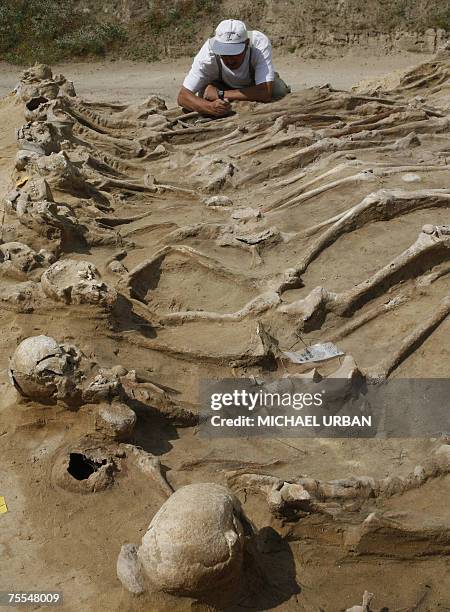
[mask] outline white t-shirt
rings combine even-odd
[[[201,92],[205,89],[207,85],[219,79],[219,70],[215,56],[210,47],[208,39],[204,44],[194,59],[191,69],[183,83],[184,87],[194,93]],[[251,60],[255,77],[255,85],[274,81],[274,69],[272,59],[272,47],[270,41],[266,35],[258,31],[253,31],[250,37],[251,41]],[[229,70],[221,60],[222,68],[222,79],[226,84],[235,89],[248,87],[253,85],[249,65],[250,49],[248,47],[243,64],[236,70]]]

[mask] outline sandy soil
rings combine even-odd
[[[42,268],[12,278],[2,267],[1,290],[0,431],[1,489],[10,510],[0,517],[0,589],[56,589],[64,591],[63,611],[211,612],[207,604],[150,593],[136,599],[117,580],[115,564],[122,543],[139,541],[165,497],[158,482],[141,473],[120,448],[117,474],[106,490],[82,494],[63,488],[54,473],[56,462],[84,440],[97,447],[110,443],[97,431],[91,403],[74,410],[20,398],[7,377],[8,359],[22,339],[41,333],[78,346],[90,360],[107,368],[120,364],[132,374],[121,378],[130,407],[137,413],[137,425],[128,442],[161,459],[163,475],[174,489],[192,482],[219,482],[234,488],[255,527],[268,534],[259,559],[264,577],[262,585],[250,576],[247,594],[229,612],[276,610],[284,612],[339,612],[360,602],[365,588],[376,595],[373,610],[434,612],[449,609],[450,476],[445,470],[396,495],[354,499],[330,498],[321,511],[282,517],[271,514],[264,491],[235,484],[240,473],[266,474],[286,481],[309,477],[326,481],[354,476],[407,477],[419,465],[428,465],[442,439],[377,439],[203,438],[196,426],[180,426],[183,414],[197,415],[198,383],[201,378],[296,375],[312,368],[279,361],[275,344],[283,350],[319,342],[338,334],[340,348],[354,358],[363,375],[396,353],[404,341],[449,296],[448,248],[420,255],[368,292],[347,312],[324,312],[302,329],[301,312],[290,316],[279,309],[307,297],[317,285],[341,294],[370,278],[416,241],[424,224],[448,224],[448,202],[435,191],[449,188],[448,79],[435,80],[448,73],[450,60],[420,68],[407,83],[381,99],[377,94],[362,96],[320,88],[301,90],[301,86],[330,82],[337,88],[411,64],[416,56],[395,56],[374,61],[362,58],[317,62],[286,58],[283,72],[299,91],[273,105],[243,104],[230,119],[196,124],[197,117],[180,118],[180,111],[136,105],[152,91],[172,100],[188,62],[147,66],[133,64],[71,65],[56,68],[74,81],[81,98],[66,100],[62,116],[74,123],[58,142],[72,164],[66,172],[52,168],[44,175],[54,200],[71,208],[72,220],[61,234],[50,231],[52,218],[27,215],[10,204],[3,221],[3,241],[19,240],[37,251],[44,247],[60,259],[89,260],[120,297],[114,308],[54,301],[41,287]],[[14,169],[17,144],[13,128],[24,124],[24,102],[10,95],[0,100],[0,188],[15,186],[24,197],[33,198],[33,180],[42,185],[48,154]],[[450,318],[445,316],[423,336],[410,342],[392,369],[392,377],[448,377]],[[296,283],[282,285],[312,247],[336,221],[335,217],[382,189],[405,195],[384,210],[382,201],[323,243]],[[349,547],[346,537],[374,511],[385,523]],[[215,193],[231,197],[232,207],[206,207],[204,200]],[[343,365],[339,357],[316,367],[325,378]],[[9,89],[17,78],[10,67],[1,66],[3,87]],[[239,223],[232,215],[244,207],[260,215]],[[34,123],[48,116],[45,103],[27,115]],[[259,296],[255,309],[240,317],[220,318],[235,313]],[[430,272],[442,273],[426,286],[416,283]],[[310,147],[325,141],[330,147],[312,156]],[[444,230],[434,233],[435,244],[447,244]],[[108,265],[112,259],[125,267],[117,272]],[[421,203],[417,189],[432,193]],[[274,302],[257,311],[268,295]],[[55,130],[69,128],[54,118]],[[84,97],[105,102],[87,104]],[[403,176],[418,175],[411,184]],[[406,201],[411,209],[395,208]],[[384,312],[387,303],[400,305]]]
[[[91,99],[103,99],[112,102],[135,102],[143,99],[151,93],[160,95],[171,104],[175,103],[177,93],[192,60],[186,57],[176,61],[145,63],[129,62],[123,61],[61,64],[54,67],[55,73],[61,72],[69,79],[76,82],[79,95]],[[356,55],[350,55],[339,59],[321,60],[303,59],[294,55],[281,55],[275,58],[276,68],[294,91],[307,87],[329,83],[338,88],[348,89],[362,79],[379,77],[395,70],[402,70],[430,57],[425,54],[402,53],[376,57],[361,52]],[[21,68],[0,62],[0,96],[6,95],[17,83]]]

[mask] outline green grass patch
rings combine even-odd
[[[446,3],[448,4],[445,6],[430,17],[430,27],[438,28],[443,29],[450,32],[450,4]]]
[[[104,24],[85,25],[74,31],[65,34],[56,40],[56,46],[64,52],[64,56],[73,55],[81,56],[90,54],[99,55],[103,55],[111,44],[117,41],[122,42],[126,40],[126,32],[122,27],[116,24],[102,23]]]
[[[150,9],[146,21],[147,28],[149,32],[157,36],[167,33],[169,30],[176,29],[177,32],[182,31],[187,33],[194,32],[203,21],[204,15],[211,15],[217,11],[218,3],[211,0],[179,0],[171,5],[169,3]]]
[[[8,4],[0,4],[0,59],[20,64],[28,64],[35,61],[51,63],[64,59],[91,54],[102,55],[110,48],[124,43],[126,39],[126,31],[120,24],[99,22],[90,14],[77,10],[71,0],[10,0]]]

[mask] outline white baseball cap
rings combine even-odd
[[[242,21],[232,19],[228,19],[221,22],[216,29],[215,35],[211,40],[211,48],[213,52],[218,55],[237,55],[243,52],[245,48],[245,43],[248,38],[248,34],[246,26]]]

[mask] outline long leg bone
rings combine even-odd
[[[386,288],[401,280],[418,274],[418,269],[435,264],[436,259],[444,259],[448,257],[450,241],[450,230],[448,226],[432,226],[426,225],[423,229],[415,243],[368,279],[360,283],[350,290],[338,294],[330,292],[321,287],[316,287],[305,299],[277,308],[282,312],[301,316],[300,325],[304,325],[312,319],[322,316],[331,311],[343,316],[374,297],[381,287]]]
[[[356,174],[336,180],[316,188],[309,191],[305,191],[307,187],[317,182],[322,178],[334,172],[339,172],[340,168],[345,168],[349,164],[343,164],[336,168],[313,180],[299,188],[295,193],[291,193],[287,198],[283,197],[279,199],[263,209],[263,213],[274,209],[279,210],[291,207],[337,187],[354,183],[376,181],[394,174],[412,172],[449,171],[450,167],[446,165],[438,166],[407,166],[389,167],[387,168],[376,166],[369,167]]]
[[[167,497],[170,497],[174,490],[162,474],[161,470],[161,466],[159,458],[131,444],[122,444],[121,446],[125,449],[127,453],[131,455],[136,462],[139,469],[146,475],[150,476],[156,482]]]
[[[441,206],[446,208],[450,201],[450,190],[443,190],[438,189],[413,192],[392,190],[381,190],[370,194],[364,198],[362,202],[330,220],[336,219],[336,221],[308,247],[297,269],[299,273],[303,273],[311,262],[326,248],[331,244],[336,241],[338,237],[347,232],[356,230],[371,221],[385,220],[419,209]]]
[[[368,379],[376,381],[383,381],[419,346],[423,343],[426,338],[443,322],[450,313],[450,295],[447,295],[441,302],[438,308],[431,316],[421,323],[408,335],[403,339],[397,349],[388,357],[381,362],[370,369],[367,373]]]
[[[328,481],[319,480],[307,477],[285,480],[266,474],[248,473],[243,470],[230,471],[226,473],[228,486],[237,493],[244,491],[258,492],[265,495],[270,509],[274,514],[280,516],[289,515],[290,511],[298,509],[308,512],[319,512],[327,507],[322,505],[332,501],[344,505],[349,501],[357,499],[365,501],[378,498],[388,498],[421,487],[428,481],[432,479],[442,477],[450,472],[450,445],[443,444],[436,448],[432,456],[405,476],[397,476],[391,475],[381,479],[365,476],[360,476]]]

